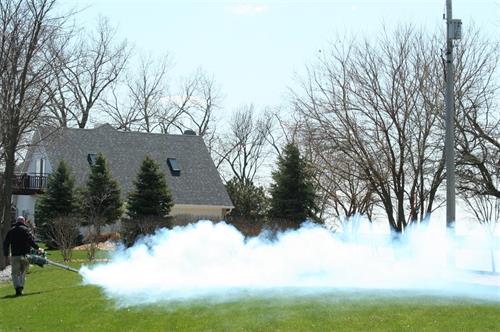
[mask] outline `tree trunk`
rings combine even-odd
[[[6,231],[4,231],[4,225],[2,216],[3,216],[4,197],[3,194],[0,197],[0,271],[4,269],[5,269],[6,265],[4,258],[3,245],[3,241],[5,237],[6,233]],[[0,177],[0,192],[4,193],[3,192],[4,187],[3,186],[4,181],[3,180],[4,176],[3,173]]]
[[[7,233],[11,227],[11,209],[12,187],[12,180],[14,175],[15,163],[15,146],[17,145],[11,143],[7,148],[6,155],[5,172],[4,170],[3,180],[1,208],[0,238],[1,242],[0,249],[0,270],[3,270],[6,266],[4,259],[3,242],[5,238]]]

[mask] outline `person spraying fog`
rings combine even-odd
[[[29,229],[25,219],[23,216],[18,216],[15,224],[7,234],[3,244],[3,248],[7,265],[12,264],[12,281],[16,292],[16,296],[21,296],[23,292],[25,280],[25,275],[29,267],[29,262],[27,256],[32,248],[43,251],[35,242],[32,234]],[[9,258],[10,253],[13,255]]]

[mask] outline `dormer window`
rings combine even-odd
[[[173,175],[180,175],[180,172],[181,170],[176,158],[167,158],[167,163],[172,174]]]
[[[94,166],[96,161],[96,156],[98,156],[94,153],[89,153],[87,156],[87,160],[90,166]]]

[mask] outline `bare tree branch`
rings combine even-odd
[[[85,128],[91,116],[91,110],[97,107],[102,107],[99,103],[104,97],[110,86],[118,80],[129,58],[130,51],[125,40],[115,46],[116,32],[105,18],[100,18],[95,32],[91,33],[84,32],[65,44],[64,53],[57,59],[59,63],[53,89],[54,95],[50,110],[54,118],[59,121],[59,126],[66,126],[70,123],[74,123],[80,128]]]

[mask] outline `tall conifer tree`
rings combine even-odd
[[[109,224],[114,222],[122,216],[123,212],[123,203],[121,199],[121,191],[118,182],[112,176],[105,158],[100,152],[96,157],[94,164],[90,166],[91,170],[85,187],[82,192],[82,215],[86,218],[89,223],[99,227],[103,224]]]
[[[54,237],[49,233],[51,228],[50,225],[57,217],[68,217],[77,212],[77,206],[74,188],[74,179],[68,165],[62,159],[56,169],[48,178],[47,187],[46,191],[37,201],[35,209],[35,217],[37,225],[39,225],[39,232],[42,238],[51,249],[57,246],[50,240]]]
[[[73,213],[76,208],[76,200],[74,194],[74,179],[71,175],[70,169],[64,161],[60,161],[55,171],[48,177],[47,188],[45,193],[38,199],[35,211],[37,223],[43,223],[48,221],[57,216],[67,215]]]
[[[271,195],[270,210],[269,214],[272,219],[281,219],[299,224],[307,219],[313,220],[317,220],[316,213],[317,210],[315,189],[313,185],[312,178],[311,169],[307,161],[301,158],[299,150],[294,144],[291,143],[285,146],[283,153],[278,160],[278,170],[272,173],[273,182],[270,191]]]
[[[142,163],[136,179],[134,182],[135,190],[129,193],[128,198],[128,213],[131,218],[150,217],[163,217],[169,213],[173,203],[172,195],[167,185],[164,173],[160,169],[159,165],[147,155]]]

